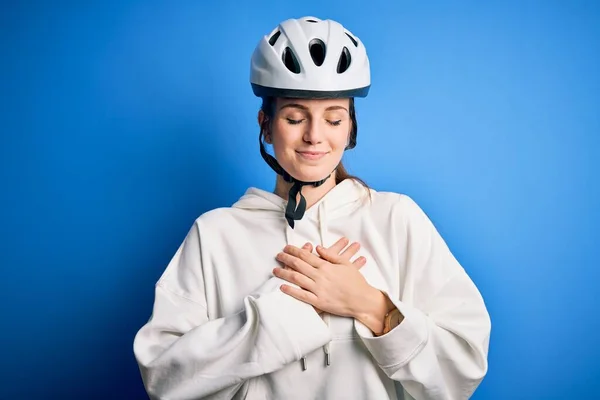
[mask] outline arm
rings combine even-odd
[[[376,337],[366,325],[357,321],[355,325],[361,338],[383,371],[392,379],[401,383],[405,391],[416,399],[465,399],[471,396],[487,372],[487,356],[491,324],[484,302],[478,290],[452,254],[432,223],[412,199],[404,196],[401,202],[404,208],[407,246],[403,251],[407,269],[402,281],[401,299],[396,299],[386,293],[394,307],[398,309],[403,317],[398,325],[386,334]],[[372,320],[380,319],[381,310],[378,317],[373,316]],[[370,326],[381,326],[372,322]]]
[[[256,293],[244,297],[244,307],[236,314],[213,320],[208,318],[202,269],[200,235],[196,224],[180,247],[156,285],[154,305],[151,318],[138,332],[134,341],[134,354],[139,365],[145,388],[152,399],[230,399],[248,379],[275,371],[329,342],[331,338],[328,328],[312,307],[282,293],[279,289],[281,279],[271,278]]]

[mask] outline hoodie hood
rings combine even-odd
[[[334,219],[350,215],[359,209],[369,198],[369,190],[353,179],[346,179],[335,186],[318,201],[307,209],[302,220],[296,222],[301,223],[316,223],[319,227],[321,246],[330,247],[337,239],[328,237],[328,222]],[[285,212],[288,201],[273,193],[252,187],[233,205],[233,208],[243,209],[259,213],[261,218],[269,217],[280,219],[285,222]],[[294,229],[285,223],[286,244],[297,244],[294,240]]]
[[[319,209],[324,208],[327,212],[328,218],[332,219],[344,216],[349,215],[361,206],[363,201],[368,198],[368,192],[366,188],[359,183],[352,179],[346,179],[334,187],[312,206],[306,210],[305,217],[315,221],[319,221]],[[285,211],[288,201],[282,198],[274,193],[251,187],[245,193],[232,207],[236,208],[250,210],[271,214],[274,217],[285,219]]]

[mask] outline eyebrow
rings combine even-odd
[[[296,108],[305,111],[309,111],[308,107],[305,106],[301,104],[295,103],[288,103],[281,107],[280,110],[282,110],[285,108]],[[349,111],[344,107],[337,105],[327,107],[325,111],[342,110],[343,110],[347,112]]]

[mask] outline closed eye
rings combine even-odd
[[[329,120],[327,121],[330,125],[335,126],[339,126],[341,124],[341,120],[333,121],[329,121]]]
[[[289,119],[291,118],[286,118],[289,124],[294,125],[299,124],[305,120],[303,119],[299,120]]]

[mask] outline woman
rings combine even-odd
[[[258,44],[251,61],[251,82],[255,94],[264,100],[258,116],[261,154],[277,174],[275,194],[251,187],[233,207],[213,210],[199,217],[158,281],[152,317],[135,337],[134,350],[148,394],[157,399],[468,399],[485,375],[491,322],[479,292],[446,245],[427,216],[411,198],[403,194],[376,192],[346,173],[341,161],[344,150],[355,147],[357,134],[354,97],[366,97],[370,86],[369,62],[362,42],[335,21],[307,17],[283,22]],[[275,157],[266,153],[263,142],[273,145]]]

